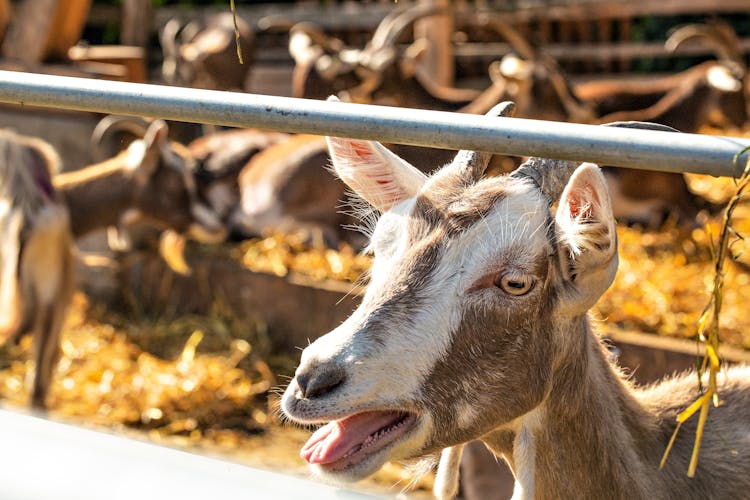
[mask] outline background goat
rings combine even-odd
[[[318,473],[335,480],[358,480],[378,470],[387,460],[423,457],[474,439],[481,439],[498,455],[507,458],[517,479],[515,498],[730,498],[743,496],[750,485],[750,427],[744,417],[750,410],[750,368],[729,369],[720,383],[723,405],[711,410],[712,431],[704,435],[697,477],[691,480],[684,475],[691,453],[695,419],[685,422],[663,471],[658,464],[676,424],[676,415],[699,395],[694,373],[643,389],[634,389],[610,362],[606,350],[591,328],[587,312],[613,281],[617,266],[616,230],[605,180],[596,165],[531,158],[509,176],[482,179],[489,155],[462,150],[453,162],[428,178],[375,142],[328,137],[335,170],[352,189],[383,213],[370,239],[375,256],[370,283],[360,306],[343,324],[304,349],[299,366],[282,399],[282,410],[292,420],[306,424],[323,423],[300,452]],[[503,105],[491,113],[507,112]]]
[[[294,97],[324,99],[331,95],[337,95],[343,100],[355,102],[439,110],[454,110],[476,98],[480,93],[475,90],[441,86],[420,68],[419,60],[429,42],[425,39],[418,39],[405,50],[400,49],[397,43],[401,35],[417,20],[440,12],[440,7],[428,3],[419,5],[397,7],[379,24],[372,37],[363,49],[346,46],[342,41],[325,35],[321,30],[308,23],[303,23],[293,26],[290,31],[289,51],[295,61],[292,86]]]
[[[54,182],[71,213],[71,225],[74,236],[78,238],[96,229],[120,225],[126,217],[130,223],[140,219],[162,228],[169,228],[203,241],[218,241],[224,238],[225,230],[217,214],[200,199],[195,179],[196,169],[195,162],[183,145],[167,140],[168,128],[165,122],[156,119],[148,127],[142,140],[137,140],[130,144],[127,149],[109,160],[74,171],[59,174],[54,177]]]
[[[163,53],[162,76],[165,82],[169,84],[216,90],[244,90],[253,59],[255,33],[247,22],[237,16],[237,27],[239,31],[239,45],[243,59],[243,65],[239,61],[235,39],[235,28],[232,13],[224,12],[210,17],[203,23],[193,22],[183,26],[180,20],[174,19],[167,22],[160,32],[160,40]]]
[[[5,309],[0,334],[0,340],[5,341],[27,332],[33,332],[36,368],[32,384],[31,404],[39,409],[45,407],[53,372],[59,353],[60,331],[74,285],[71,256],[72,240],[102,228],[118,225],[126,218],[138,218],[204,241],[216,241],[224,238],[225,229],[213,212],[196,198],[194,172],[180,160],[180,156],[166,138],[167,130],[165,122],[155,121],[150,126],[144,138],[131,144],[128,149],[110,160],[75,171],[53,175],[59,166],[59,158],[52,147],[40,140],[21,136],[5,131],[0,136],[1,155],[0,162],[0,220],[3,238],[0,248],[0,302]]]
[[[350,225],[354,220],[340,209],[341,200],[345,197],[345,185],[331,176],[328,171],[330,161],[324,137],[299,134],[276,143],[254,156],[243,169],[239,177],[241,201],[231,218],[230,227],[234,234],[241,237],[257,237],[270,231],[303,232],[312,240],[318,239],[334,249],[342,239],[361,248],[362,244],[360,234],[344,230],[341,225]]]
[[[666,77],[622,80],[603,80],[574,85],[556,61],[525,39],[515,30],[498,18],[492,17],[485,20],[506,38],[522,58],[507,56],[493,71],[508,78],[506,97],[518,101],[518,116],[526,118],[594,123],[629,120],[654,122],[670,126],[683,132],[696,132],[718,115],[737,128],[748,121],[747,73],[739,42],[729,26],[716,23],[708,25],[689,25],[675,31],[666,43],[672,51],[689,39],[700,39],[714,47],[719,57],[717,61],[707,61],[677,74]],[[676,173],[635,171],[627,169],[606,169],[616,217],[620,220],[653,228],[661,224],[665,214],[672,212],[683,222],[693,224],[699,210],[713,207],[690,191],[683,176]]]
[[[238,204],[240,197],[238,177],[243,167],[255,154],[276,143],[288,139],[288,134],[251,129],[229,129],[208,134],[191,141],[184,147],[172,142],[171,148],[179,151],[179,155],[173,158],[182,162],[181,169],[189,169],[194,173],[197,195],[223,222],[227,222],[230,214]],[[127,146],[134,141],[145,137],[151,121],[139,118],[115,116],[108,116],[100,122],[92,135],[92,150],[100,152],[101,156],[109,156]]]
[[[66,311],[70,302],[74,285],[69,215],[63,200],[52,184],[52,175],[60,166],[60,160],[53,148],[43,141],[4,130],[0,132],[0,280],[0,343],[16,339],[21,334],[29,332],[33,335],[35,370],[32,381],[31,404],[37,408],[43,408],[54,368],[59,356],[59,339]]]

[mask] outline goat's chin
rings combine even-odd
[[[376,457],[371,457],[364,462],[341,469],[334,469],[326,465],[310,465],[312,471],[316,476],[324,481],[332,483],[353,483],[364,479],[374,474],[388,462],[390,458],[386,457],[375,460]]]

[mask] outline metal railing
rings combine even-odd
[[[701,173],[719,176],[737,176],[748,156],[735,163],[735,155],[750,144],[749,139],[616,128],[515,118],[493,118],[464,114],[258,95],[34,74],[18,72],[0,71],[0,102],[117,114],[147,116],[173,120],[241,127],[255,127],[269,130],[337,136],[452,149],[471,149],[518,156],[535,156],[591,162],[607,165],[673,172]]]

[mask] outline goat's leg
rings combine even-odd
[[[485,499],[506,500],[511,498],[514,488],[514,477],[507,464],[503,460],[499,459],[480,441],[473,441],[466,444],[461,463],[461,479],[460,483],[463,498],[467,500],[481,500]]]
[[[34,330],[35,336],[34,340],[35,352],[36,372],[32,386],[31,404],[33,408],[42,409],[46,408],[46,400],[51,384],[53,374],[60,357],[60,349],[61,333],[67,311],[71,301],[74,288],[73,265],[73,259],[70,245],[66,243],[60,246],[60,275],[57,292],[54,300],[44,305],[44,322],[39,329]]]
[[[59,328],[55,328],[54,305],[45,305],[38,313],[36,326],[34,330],[34,348],[35,370],[32,381],[31,406],[36,409],[43,411],[46,407],[46,398],[50,388],[53,371],[59,358],[59,342],[60,332]]]
[[[433,489],[434,496],[439,500],[447,500],[455,498],[458,493],[459,487],[459,479],[461,459],[464,448],[464,444],[460,444],[447,448],[443,449],[438,466]]]
[[[50,205],[38,212],[34,229],[28,237],[21,257],[20,274],[24,300],[33,302],[33,324],[34,356],[36,363],[36,372],[33,377],[31,403],[34,408],[44,408],[53,372],[59,356],[60,333],[73,288],[73,279],[72,244],[67,210],[60,206]]]

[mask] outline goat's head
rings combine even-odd
[[[665,43],[665,47],[672,52],[678,51],[680,46],[691,40],[701,40],[715,51],[717,58],[717,64],[709,69],[706,75],[706,83],[719,93],[714,106],[732,126],[740,127],[746,124],[750,118],[750,77],[744,55],[744,51],[741,42],[730,25],[722,21],[717,20],[704,24],[690,24],[679,28],[673,31]]]
[[[617,267],[616,234],[608,193],[600,170],[595,165],[532,158],[509,176],[482,179],[489,155],[462,150],[453,161],[429,178],[375,142],[328,137],[334,168],[344,182],[383,214],[374,228],[370,245],[374,255],[371,280],[360,306],[344,323],[303,350],[300,366],[282,398],[282,409],[291,420],[307,424],[326,423],[306,444],[301,454],[321,473],[337,480],[357,480],[377,470],[387,460],[420,457],[481,436],[496,428],[513,429],[514,421],[541,405],[555,381],[553,373],[566,351],[585,339],[565,337],[565,326],[580,320],[611,283]],[[510,108],[506,102],[488,113],[504,115]],[[550,207],[559,200],[555,216]]]
[[[381,97],[381,87],[387,82],[408,80],[414,75],[417,62],[425,52],[425,40],[418,40],[405,50],[401,51],[396,44],[403,32],[417,20],[441,12],[441,8],[432,4],[421,4],[413,6],[398,6],[381,21],[371,39],[363,49],[348,47],[340,40],[325,35],[320,29],[309,23],[299,23],[290,29],[289,51],[295,61],[293,80],[293,97],[324,98],[331,94],[340,95],[353,102],[374,103]],[[387,98],[400,98],[389,92],[385,92]]]
[[[244,88],[244,83],[253,53],[255,33],[248,23],[237,16],[237,40],[235,36],[234,18],[231,13],[221,13],[210,17],[203,23],[194,21],[185,25],[178,19],[174,18],[169,20],[160,31],[160,41],[163,53],[162,76],[167,83],[175,85],[188,85],[194,87],[221,90],[240,90]],[[243,55],[243,66],[239,63],[235,39]]]
[[[506,79],[509,97],[517,103],[519,116],[538,119],[584,122],[591,122],[596,116],[595,110],[588,104],[577,98],[568,77],[556,61],[551,57],[537,44],[533,43],[505,21],[500,15],[484,14],[480,18],[480,26],[487,26],[498,32],[512,47],[513,52],[505,56],[489,70],[498,77]]]
[[[168,129],[166,122],[156,120],[147,125],[142,139],[132,142],[125,153],[136,187],[133,197],[132,206],[139,216],[159,226],[176,230],[202,241],[218,241],[223,239],[226,232],[224,226],[211,208],[200,198],[195,179],[196,162],[184,146],[167,139]]]

